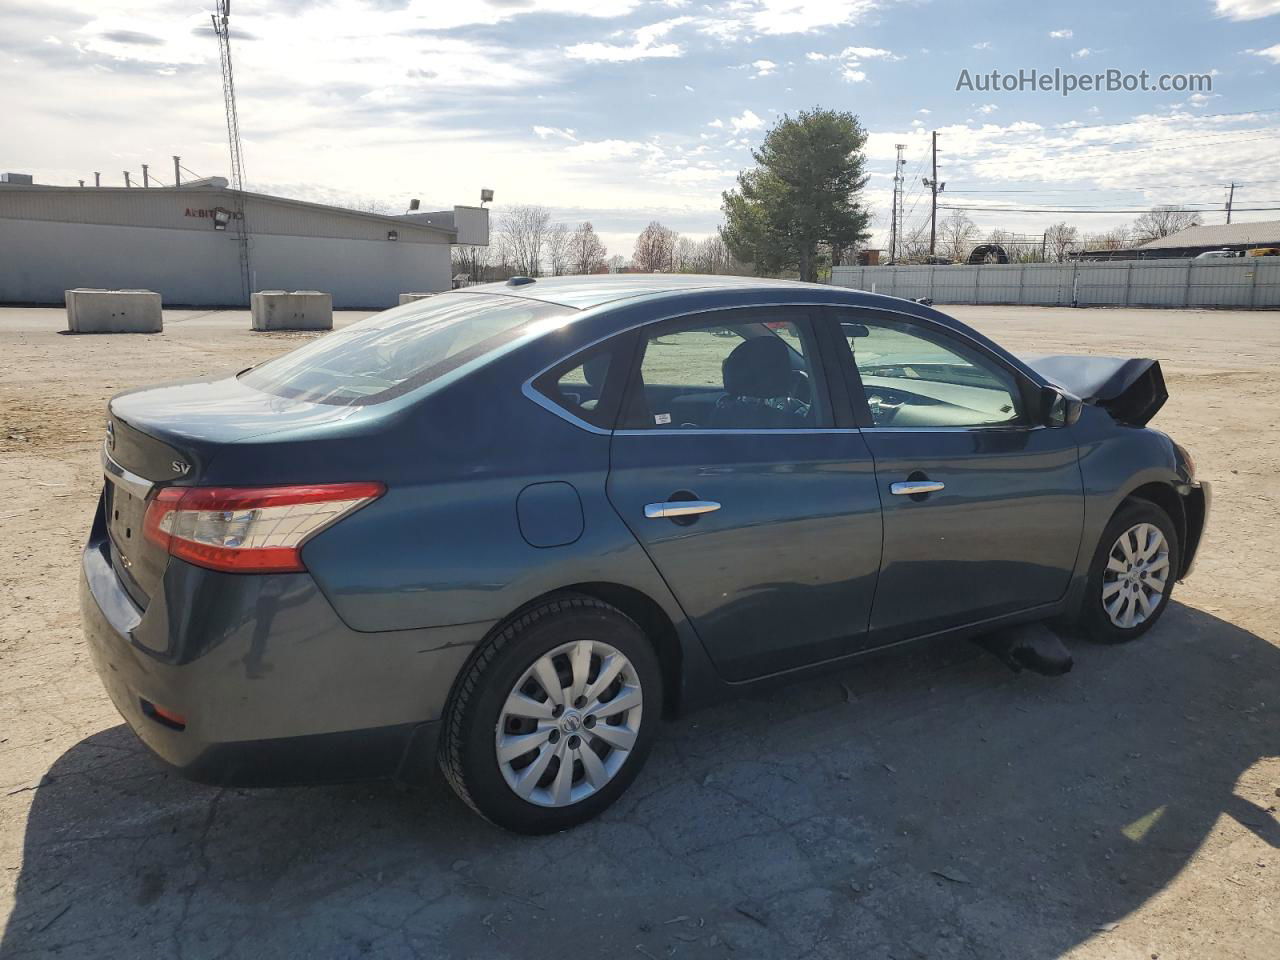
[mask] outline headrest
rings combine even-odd
[[[790,348],[775,335],[764,335],[746,340],[734,349],[722,363],[723,388],[731,396],[762,398],[789,397],[792,370],[790,360]]]
[[[598,389],[602,386],[608,372],[611,356],[610,351],[604,351],[588,359],[583,365],[583,374],[589,385]]]

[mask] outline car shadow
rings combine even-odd
[[[970,644],[935,644],[867,659],[829,675],[696,713],[666,725],[650,763],[628,794],[600,820],[562,835],[529,839],[504,833],[475,818],[438,780],[415,790],[384,784],[269,790],[216,789],[186,782],[162,768],[121,725],[89,737],[59,758],[38,787],[30,809],[14,908],[0,943],[0,956],[352,957],[562,957],[567,947],[585,956],[886,956],[1051,958],[1092,937],[1126,937],[1125,917],[1171,884],[1216,827],[1280,848],[1275,809],[1237,783],[1257,760],[1280,753],[1276,700],[1280,651],[1258,637],[1201,611],[1175,604],[1159,627],[1138,643],[1112,648],[1075,643],[1076,668],[1064,678],[1015,675]],[[1262,882],[1242,872],[1233,883]]]

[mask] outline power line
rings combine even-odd
[[[1153,212],[1151,208],[1141,209],[1066,208],[1027,208],[970,206],[944,206],[940,205],[939,209],[958,210],[982,213],[994,212],[1019,213],[1087,214],[1091,213],[1106,214],[1144,214]],[[1280,207],[1236,207],[1233,212],[1271,212],[1280,211]],[[1193,209],[1160,207],[1159,213],[1205,213],[1205,209]]]

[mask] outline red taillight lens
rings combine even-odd
[[[292,572],[305,570],[299,551],[308,538],[381,496],[386,490],[381,483],[347,483],[251,488],[218,487],[164,488],[149,503],[144,522],[144,536],[174,556],[201,567],[228,572]]]

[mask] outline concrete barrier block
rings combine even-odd
[[[68,321],[68,331],[74,333],[159,333],[163,327],[161,294],[146,290],[110,290],[90,288],[76,288],[64,292]]]
[[[399,304],[404,306],[404,304],[435,296],[436,294],[432,292],[415,292],[413,293],[401,293],[399,296]]]
[[[256,331],[291,330],[331,330],[333,326],[332,295],[317,291],[280,291],[271,290],[252,293],[251,301],[252,329]]]

